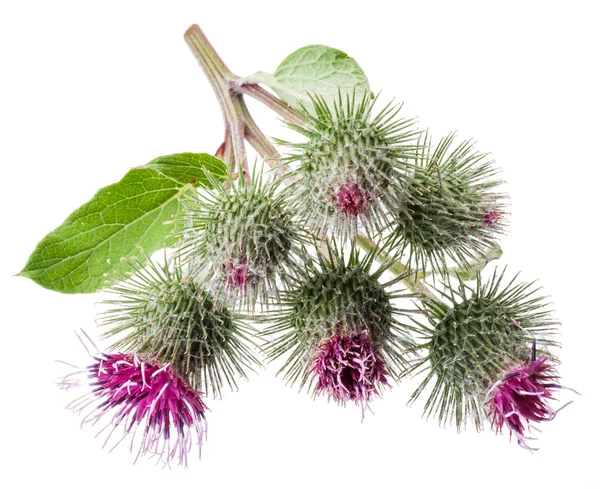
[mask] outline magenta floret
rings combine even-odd
[[[108,430],[105,445],[120,426],[124,432],[115,446],[128,436],[132,437],[130,449],[134,452],[134,438],[137,442],[136,457],[147,455],[156,456],[166,465],[176,459],[180,465],[187,465],[187,456],[195,443],[198,447],[199,453],[206,429],[205,416],[206,407],[201,398],[201,394],[193,389],[177,375],[170,365],[161,366],[142,360],[135,355],[118,353],[114,354],[99,353],[93,357],[95,361],[84,370],[66,376],[59,385],[66,390],[84,383],[75,376],[84,376],[92,391],[72,402],[68,407],[80,413],[86,413],[81,424],[90,423],[95,424],[105,416],[110,416],[109,421],[100,432]]]
[[[380,395],[379,390],[381,386],[389,386],[387,379],[388,373],[380,353],[374,345],[367,331],[362,331],[349,336],[336,334],[320,345],[318,353],[313,359],[312,372],[317,379],[316,393],[326,393],[336,402],[344,406],[347,401],[353,401],[363,407],[363,413],[368,402],[372,401],[373,395]]]
[[[553,394],[555,390],[563,388],[558,382],[559,378],[552,366],[548,364],[548,356],[544,355],[513,368],[498,382],[491,388],[488,395],[492,397],[487,401],[488,413],[492,426],[499,433],[505,424],[508,428],[511,435],[516,437],[519,445],[530,450],[538,450],[527,445],[527,441],[532,438],[525,436],[526,428],[529,432],[531,422],[551,421],[566,404],[556,411],[550,405],[550,401],[554,400]]]
[[[483,222],[486,227],[491,227],[495,226],[498,222],[501,216],[500,212],[496,210],[491,210],[489,211],[484,213],[483,216]]]
[[[247,259],[237,259],[225,265],[225,277],[227,287],[232,287],[236,289],[245,290],[249,276]]]
[[[369,206],[369,197],[367,193],[355,183],[349,182],[340,186],[334,197],[334,205],[338,211],[347,216],[352,216],[357,217],[367,211]]]

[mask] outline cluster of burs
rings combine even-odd
[[[285,154],[281,159],[256,163],[248,175],[238,168],[221,181],[207,172],[211,188],[200,188],[183,198],[172,247],[157,260],[144,256],[127,260],[133,271],[111,288],[114,298],[99,321],[105,337],[112,339],[111,353],[98,354],[86,371],[96,384],[93,395],[105,401],[86,414],[86,421],[112,412],[111,430],[123,423],[126,432],[138,430],[142,441],[137,455],[158,454],[164,460],[186,462],[189,450],[203,441],[207,412],[203,399],[219,396],[222,388],[235,389],[237,381],[263,362],[278,360],[283,379],[314,396],[357,407],[358,423],[369,403],[400,381],[418,380],[410,404],[423,403],[426,415],[463,429],[467,424],[507,432],[530,451],[529,424],[554,418],[556,411],[549,404],[559,386],[554,353],[556,324],[539,289],[487,264],[498,252],[497,240],[507,231],[507,199],[493,161],[470,141],[462,142],[453,134],[437,140],[402,115],[399,107],[369,92],[349,91],[331,100],[314,93],[298,112],[304,122],[287,126],[297,132],[296,142],[275,141]],[[91,396],[72,407],[89,410]],[[62,385],[72,386],[68,376]]]

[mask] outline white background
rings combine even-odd
[[[1,318],[0,485],[5,488],[34,486],[71,488],[130,487],[377,487],[600,487],[598,438],[599,366],[596,354],[599,336],[597,274],[599,88],[598,51],[600,44],[594,2],[332,2],[303,0],[296,2],[110,2],[2,2],[0,9],[0,144],[2,163]],[[69,370],[54,359],[81,362],[87,360],[72,330],[84,327],[94,336],[98,295],[67,296],[45,290],[25,278],[15,277],[38,241],[103,186],[119,180],[126,170],[160,155],[185,151],[214,152],[222,139],[220,111],[207,82],[181,37],[187,26],[199,22],[230,68],[241,76],[260,70],[272,72],[285,56],[303,45],[322,43],[343,49],[362,65],[374,89],[405,103],[405,114],[417,117],[439,137],[456,129],[463,138],[476,138],[479,150],[491,153],[501,168],[511,200],[510,233],[502,242],[505,254],[501,262],[528,280],[540,280],[562,323],[562,382],[584,394],[543,429],[535,456],[501,436],[469,430],[461,434],[420,418],[420,406],[404,405],[416,384],[410,381],[385,393],[361,425],[359,408],[339,408],[285,386],[271,366],[219,400],[209,400],[209,435],[201,461],[193,460],[189,469],[161,470],[145,459],[134,465],[124,446],[109,455],[90,429],[80,430],[77,417],[63,408],[72,397],[58,390],[54,382]],[[268,111],[250,104],[265,129],[280,127]]]

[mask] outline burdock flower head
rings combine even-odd
[[[380,280],[388,265],[373,269],[374,252],[361,257],[354,247],[347,256],[333,244],[326,251],[318,253],[316,258],[307,260],[304,273],[297,278],[292,289],[282,295],[282,311],[268,317],[275,322],[265,332],[273,336],[265,349],[271,360],[288,353],[288,357],[282,369],[288,382],[300,381],[300,389],[306,384],[312,385],[315,395],[324,395],[342,405],[351,400],[365,409],[374,396],[379,395],[382,387],[388,385],[388,376],[407,367],[414,346],[409,335],[409,327],[399,322],[399,316],[407,312],[397,308],[393,301],[407,295],[387,288],[397,283],[399,278],[382,284]]]
[[[210,391],[219,396],[223,383],[235,389],[237,376],[245,378],[247,369],[259,363],[250,348],[253,330],[234,313],[214,300],[211,295],[196,284],[179,265],[177,260],[167,260],[162,264],[149,259],[146,266],[139,260],[133,258],[126,261],[134,271],[131,277],[114,286],[109,291],[118,297],[113,300],[103,301],[111,307],[101,317],[101,325],[107,329],[104,336],[117,339],[111,349],[121,351],[132,351],[162,365],[170,364],[172,369],[194,388],[206,393]]]
[[[421,347],[427,353],[415,370],[427,372],[423,382],[411,397],[413,401],[430,386],[428,399],[425,405],[425,414],[436,415],[441,425],[453,422],[458,429],[466,426],[468,421],[472,421],[478,430],[484,427],[486,394],[507,371],[507,366],[522,366],[531,356],[531,335],[536,337],[545,354],[549,355],[548,348],[558,344],[550,338],[556,333],[555,322],[552,318],[543,297],[536,297],[536,290],[531,283],[516,283],[516,277],[503,286],[503,273],[496,270],[490,280],[484,283],[479,274],[474,288],[461,281],[456,289],[449,284],[444,296],[448,300],[427,299],[424,303],[430,326],[423,326],[427,341]],[[535,369],[547,375],[549,371],[544,368],[541,360],[531,364],[523,372],[531,372]],[[518,321],[519,327],[512,321]]]
[[[135,455],[135,461],[140,456],[158,457],[157,462],[168,466],[174,459],[180,465],[187,465],[188,454],[196,444],[200,456],[201,445],[206,431],[205,412],[207,408],[203,402],[200,393],[196,391],[179,376],[169,364],[163,365],[143,360],[135,354],[111,353],[102,353],[98,351],[92,357],[94,361],[84,369],[67,375],[58,383],[64,391],[87,383],[90,391],[69,404],[69,408],[83,415],[82,424],[94,424],[108,419],[99,433],[106,432],[105,447],[118,429],[122,432],[114,447],[127,437],[131,438],[130,449]]]
[[[323,392],[331,396],[334,401],[342,405],[349,401],[360,402],[365,404],[371,401],[374,395],[380,395],[380,386],[389,386],[388,375],[381,352],[375,347],[367,329],[347,336],[337,334],[322,343],[313,359],[312,372],[317,380],[315,388],[317,393]]]
[[[507,373],[490,388],[486,405],[487,413],[493,428],[499,433],[506,424],[510,432],[511,437],[515,436],[520,446],[530,450],[538,450],[531,447],[526,443],[530,438],[524,435],[529,428],[531,422],[552,421],[558,412],[573,401],[570,401],[554,411],[549,402],[554,400],[554,390],[567,388],[558,383],[559,377],[546,354],[536,358],[536,344],[534,339],[531,359],[511,368]],[[515,321],[515,326],[521,326]]]
[[[298,143],[278,142],[292,148],[294,154],[283,160],[293,168],[289,176],[294,181],[289,185],[290,199],[313,233],[341,238],[353,238],[361,226],[371,233],[380,232],[388,222],[388,210],[399,211],[407,197],[408,162],[414,158],[416,147],[415,142],[417,131],[413,128],[414,121],[397,118],[400,108],[389,104],[379,112],[374,112],[375,99],[368,93],[360,96],[355,94],[339,95],[332,107],[324,99],[316,95],[312,95],[312,107],[302,110],[307,122],[306,126],[289,125],[307,139]]]
[[[277,184],[270,182],[262,182],[256,170],[250,184],[246,183],[245,178],[231,179],[227,190],[215,181],[214,188],[184,200],[185,211],[178,219],[183,230],[181,234],[180,251],[181,261],[189,267],[190,274],[198,285],[209,291],[216,300],[230,307],[238,306],[252,312],[256,304],[267,305],[271,295],[276,295],[279,286],[286,286],[290,275],[294,273],[298,259],[297,255],[299,243],[303,241],[301,229],[294,220],[283,199],[276,194]]]
[[[442,275],[449,265],[461,265],[479,258],[487,251],[495,246],[495,241],[504,231],[506,224],[505,195],[495,190],[502,182],[495,177],[498,171],[486,155],[476,151],[472,142],[466,141],[452,148],[455,138],[453,134],[443,139],[430,152],[431,142],[429,135],[425,136],[421,154],[417,157],[412,178],[408,186],[411,197],[397,215],[395,234],[399,239],[401,251],[408,255],[408,261],[413,269],[423,271],[428,268]]]

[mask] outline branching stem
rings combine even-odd
[[[408,287],[413,292],[424,298],[436,299],[436,297],[423,281],[418,278],[416,273],[407,266],[399,261],[394,261],[393,265],[388,268],[393,274],[399,277],[403,277],[402,280]],[[364,250],[368,252],[375,250],[377,260],[381,263],[386,263],[394,259],[390,256],[368,237],[359,234],[356,239],[359,246]]]
[[[300,126],[306,126],[307,122],[299,113],[287,104],[264,89],[254,82],[245,79],[235,88],[240,92],[253,97],[278,114],[287,122]]]
[[[225,129],[224,141],[217,151],[217,155],[227,163],[232,172],[238,168],[249,184],[250,178],[245,144],[246,140],[270,166],[285,174],[288,170],[281,162],[281,157],[278,151],[260,129],[250,114],[243,98],[244,94],[253,97],[278,114],[287,122],[304,127],[307,123],[300,113],[264,89],[251,77],[243,78],[233,74],[225,64],[208,40],[199,26],[194,24],[186,31],[184,38],[202,68],[215,92],[222,111]],[[424,282],[420,280],[416,273],[399,261],[390,266],[390,271],[398,276],[403,276],[403,281],[412,291],[423,297],[436,298]],[[365,236],[359,235],[356,241],[366,252],[377,248],[376,244]],[[392,258],[380,248],[376,250],[378,262],[387,262]]]
[[[244,94],[252,96],[277,113],[289,122],[300,125],[305,125],[306,121],[297,111],[262,88],[256,82],[234,75],[225,64],[208,40],[199,26],[194,24],[186,31],[184,38],[208,79],[215,93],[221,107],[225,128],[224,141],[217,151],[217,155],[227,163],[231,171],[238,169],[249,184],[251,178],[248,166],[245,141],[248,141],[265,161],[273,163],[274,160],[280,161],[280,155],[257,125],[250,114],[243,98]],[[277,164],[282,171],[287,169]]]

